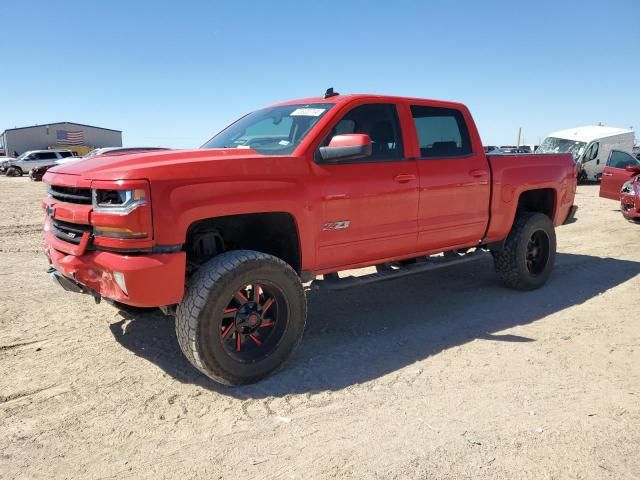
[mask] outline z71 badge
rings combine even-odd
[[[349,220],[346,220],[342,221],[325,223],[323,226],[323,231],[328,231],[344,229],[349,228],[350,222]]]

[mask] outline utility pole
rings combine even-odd
[[[520,126],[518,130],[517,141],[517,145],[515,145],[519,148],[520,147],[521,135],[522,128]]]

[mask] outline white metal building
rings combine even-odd
[[[0,134],[0,151],[4,151],[7,156],[19,155],[26,151],[68,146],[111,147],[122,147],[122,131],[70,122],[58,122],[47,124],[9,129]]]

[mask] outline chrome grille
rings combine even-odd
[[[62,202],[81,204],[92,204],[92,196],[91,189],[87,188],[64,187],[62,186],[50,185],[48,188],[48,192],[53,198]]]
[[[86,232],[93,233],[93,228],[89,225],[76,224],[54,219],[51,219],[51,231],[56,237],[64,241],[75,244],[79,244],[84,233]]]

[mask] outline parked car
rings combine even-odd
[[[603,170],[599,193],[600,197],[620,201],[621,214],[628,219],[636,219],[640,218],[640,205],[638,176],[640,175],[640,160],[625,151],[616,150],[612,150],[609,155],[606,166]]]
[[[29,172],[32,168],[44,165],[48,165],[58,160],[71,157],[75,154],[69,150],[32,150],[26,152],[14,159],[6,160],[0,165],[0,168],[9,176],[22,176],[25,172]]]
[[[147,151],[164,150],[168,150],[167,148],[155,147],[105,147],[95,149],[89,152],[84,157],[74,157],[58,160],[54,163],[33,168],[29,172],[29,176],[32,181],[41,181],[45,173],[52,167],[63,164],[69,161],[75,161],[108,154],[120,154],[137,153]]]
[[[340,95],[329,89],[325,96],[277,104],[246,115],[210,139],[198,150],[150,152],[113,158],[105,156],[65,164],[46,172],[49,195],[42,201],[45,212],[45,249],[52,278],[64,289],[131,306],[160,307],[166,314],[174,314],[178,342],[187,359],[201,372],[218,382],[234,385],[253,383],[272,373],[289,357],[304,333],[307,311],[303,282],[313,281],[312,288],[340,289],[471,261],[492,253],[497,274],[508,287],[526,291],[542,286],[552,273],[556,251],[555,227],[573,220],[576,208],[573,204],[576,182],[572,155],[486,155],[470,111],[460,103],[371,95]],[[349,269],[393,265],[371,276],[340,278],[338,272]],[[453,251],[455,255],[433,255]]]
[[[485,153],[489,153],[499,149],[499,147],[495,146],[484,146],[483,148]]]

